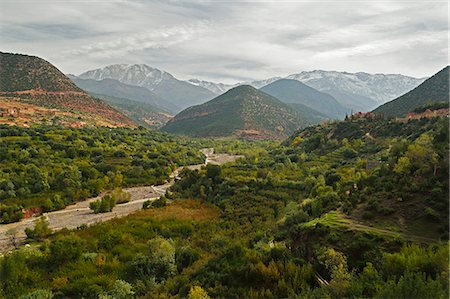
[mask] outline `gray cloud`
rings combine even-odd
[[[76,73],[114,63],[144,63],[166,70],[183,79],[194,77],[231,83],[237,81],[287,75],[305,70],[319,69],[392,73],[400,73],[420,77],[430,75],[447,64],[448,42],[448,2],[372,1],[279,1],[275,2],[259,1],[127,1],[123,0],[71,1],[44,0],[28,1],[11,1],[5,0],[0,3],[0,38],[2,50],[37,55],[49,60],[65,72]]]

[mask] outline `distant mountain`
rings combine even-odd
[[[243,85],[234,88],[206,103],[196,106],[190,107],[181,112],[166,124],[162,129],[164,131],[186,135],[207,137],[216,136],[234,136],[251,139],[280,139],[285,138],[299,128],[308,124],[308,120],[302,119],[300,115],[291,107],[275,98],[251,86]]]
[[[316,90],[296,80],[286,79],[280,79],[261,88],[261,90],[277,98],[283,102],[288,103],[301,104],[326,115],[331,118],[339,119],[344,117],[346,113],[351,112],[339,104],[338,101],[328,94]]]
[[[442,102],[449,103],[449,65],[443,69],[425,81],[417,87],[409,92],[389,102],[382,105],[374,110],[373,112],[387,116],[403,116],[408,113],[419,107],[438,102]]]
[[[151,105],[158,109],[173,112],[179,110],[179,107],[167,100],[161,98],[146,88],[138,86],[126,84],[114,79],[104,79],[100,80],[88,79],[83,79],[73,75],[68,75],[69,78],[79,87],[87,92],[120,98],[127,99]]]
[[[194,85],[202,87],[209,90],[214,93],[218,95],[222,94],[223,93],[236,86],[236,85],[225,84],[221,83],[216,83],[208,81],[201,80],[195,79],[191,79],[187,81]]]
[[[240,83],[239,85],[250,85],[258,89],[269,84],[279,80],[283,78],[280,77],[273,77],[266,79],[262,80],[258,80],[249,82]]]
[[[370,111],[380,104],[393,99],[413,89],[423,82],[426,78],[416,78],[395,74],[370,74],[362,72],[354,73],[331,71],[315,70],[313,71],[306,71],[284,77],[284,79],[291,79],[299,81],[319,91],[330,94],[333,97],[343,106],[354,111]],[[264,80],[260,80],[244,82],[232,85],[202,81],[195,79],[189,80],[194,84],[204,87],[215,93],[223,92],[239,85],[250,85],[256,88],[260,88],[283,78],[280,77],[273,77]]]
[[[365,99],[369,98],[378,103],[383,103],[393,99],[417,86],[425,80],[425,78],[415,78],[397,74],[370,74],[362,72],[354,73],[331,71],[316,70],[312,71],[305,71],[300,73],[287,76],[288,79],[292,79],[300,81],[320,91],[336,95],[335,91],[345,94],[353,95],[354,100],[358,100],[358,105],[367,105],[368,107],[374,103],[368,102],[366,104]],[[338,95],[337,99],[342,97]]]
[[[113,108],[102,101],[92,97],[79,88],[67,77],[54,66],[48,62],[38,57],[19,54],[5,53],[0,52],[0,107],[11,111],[14,116],[8,123],[24,125],[47,122],[73,126],[93,125],[112,126],[135,126],[134,122]]]
[[[133,120],[139,125],[153,129],[157,129],[161,127],[167,123],[173,116],[166,111],[144,102],[136,101],[127,98],[123,98],[106,95],[103,94],[89,93],[93,96],[103,100],[104,101]]]
[[[132,65],[122,64],[116,64],[93,70],[82,73],[79,77],[83,79],[92,79],[97,80],[110,79],[114,79],[127,84],[144,87],[151,91],[159,97],[168,101],[179,107],[176,112],[190,106],[202,103],[214,97],[216,94],[205,88],[190,83],[186,81],[182,81],[177,79],[169,73],[148,66],[144,64],[136,64]]]

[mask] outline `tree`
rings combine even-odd
[[[155,279],[155,281],[159,283],[165,280],[170,276],[175,273],[176,268],[175,261],[175,249],[172,242],[160,237],[156,237],[148,242],[148,254],[146,255],[138,254],[130,263],[128,269],[129,273],[137,279],[142,280]]]
[[[125,281],[121,280],[116,280],[114,284],[112,289],[105,294],[101,294],[98,299],[125,299],[132,298],[135,292],[134,293],[132,285]]]
[[[30,239],[41,240],[49,236],[52,232],[52,231],[49,227],[49,223],[43,215],[39,219],[35,220],[35,224],[34,229],[29,228],[25,228],[25,232],[28,238]]]
[[[210,298],[207,293],[202,287],[198,286],[192,286],[189,292],[188,299],[208,299]]]
[[[53,297],[53,292],[49,290],[39,289],[25,295],[19,297],[19,299],[52,299]]]
[[[221,173],[221,167],[218,165],[212,164],[208,164],[206,167],[206,176],[216,182],[217,181],[220,179]]]
[[[117,187],[112,191],[111,195],[115,202],[118,204],[126,203],[130,201],[131,199],[131,193],[123,191],[121,188]]]
[[[95,214],[99,213],[102,213],[111,212],[114,207],[115,207],[116,203],[115,199],[110,195],[105,195],[99,200],[91,202],[89,206],[91,210],[93,210]]]
[[[84,246],[84,242],[77,236],[73,234],[60,236],[55,240],[50,243],[49,248],[50,252],[49,261],[52,264],[56,265],[60,265],[64,263],[69,261],[76,260],[80,257],[83,251]]]
[[[45,191],[49,189],[49,186],[46,173],[41,171],[36,165],[32,164],[28,167],[27,171],[28,183],[30,190],[34,193],[38,193],[42,191]]]

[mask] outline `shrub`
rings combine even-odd
[[[116,188],[111,194],[112,197],[118,205],[119,204],[126,203],[130,201],[131,199],[131,194],[128,192],[126,192],[119,188]]]
[[[167,198],[163,195],[158,198],[159,199],[152,200],[148,200],[143,203],[143,209],[156,208],[161,208],[167,205]]]
[[[25,295],[20,296],[19,299],[51,299],[53,298],[53,294],[52,291],[48,290],[39,289]]]
[[[52,232],[53,231],[49,228],[49,224],[45,217],[43,216],[36,220],[35,219],[35,224],[34,229],[29,228],[25,228],[25,232],[28,238],[31,239],[40,240],[45,238],[49,236]]]
[[[101,200],[94,201],[90,203],[90,209],[94,211],[95,214],[100,213],[111,212],[114,207],[116,203],[115,199],[110,195],[105,195],[105,196],[101,198]]]

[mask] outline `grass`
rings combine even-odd
[[[199,222],[211,220],[219,218],[219,210],[212,206],[201,203],[199,200],[178,200],[173,202],[162,208],[143,210],[138,212],[131,217],[136,218],[144,218],[149,217],[153,218],[157,220],[176,219],[181,220],[190,220]]]

